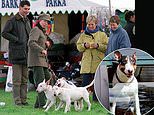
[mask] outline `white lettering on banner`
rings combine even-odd
[[[2,0],[1,8],[18,8],[19,6],[19,4],[21,0]]]
[[[51,7],[62,6],[66,6],[66,1],[64,0],[46,0],[46,7]]]

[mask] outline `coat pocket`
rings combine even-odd
[[[27,59],[27,54],[25,50],[23,49],[12,48],[12,51],[10,51],[10,55],[9,55],[12,60],[20,60]]]

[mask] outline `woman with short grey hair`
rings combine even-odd
[[[95,72],[97,68],[97,67],[104,57],[104,54],[106,50],[107,46],[108,40],[107,36],[105,32],[100,31],[98,24],[98,20],[96,16],[92,15],[89,15],[86,20],[87,24],[86,28],[82,34],[80,36],[77,42],[77,47],[78,51],[83,53],[81,63],[81,68],[80,72],[82,76],[83,80],[82,82],[82,86],[85,86],[91,83],[91,82],[94,78]],[[91,90],[94,92],[93,95],[93,100],[96,101],[97,101],[97,98],[96,98],[94,90]]]

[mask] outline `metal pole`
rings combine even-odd
[[[111,0],[109,0],[109,14],[111,17]]]

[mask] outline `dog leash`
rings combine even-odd
[[[53,70],[49,68],[49,70],[52,74],[50,78],[49,77],[49,81],[48,79],[46,83],[49,85],[51,80],[52,80],[56,81],[58,78]]]
[[[148,113],[150,113],[154,108],[154,107],[150,109],[150,110],[143,114],[144,115],[148,115]]]
[[[73,85],[73,83],[67,80],[66,81],[67,83],[71,85]]]
[[[131,110],[131,107],[135,102],[132,101],[132,102],[129,106],[127,110],[125,111],[124,115],[126,115],[129,109]]]
[[[134,103],[135,102],[132,102],[124,114],[124,115],[128,114],[126,112],[129,110]],[[143,114],[141,115],[148,115],[153,109],[154,111],[154,107],[150,109],[150,110]]]

